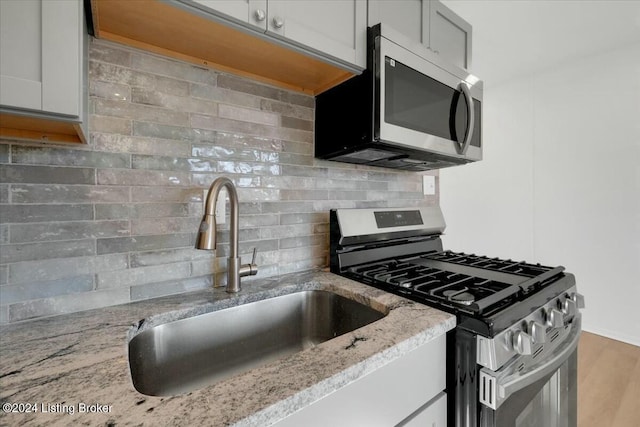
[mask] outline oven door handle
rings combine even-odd
[[[497,373],[484,368],[480,371],[480,394],[479,399],[481,403],[494,410],[498,409],[511,395],[524,388],[534,383],[557,370],[567,359],[572,352],[577,348],[581,330],[581,317],[579,313],[573,318],[571,330],[562,343],[550,353],[548,357],[537,363],[536,367],[524,373],[509,371],[505,372],[501,375]]]
[[[467,128],[465,133],[465,137],[463,141],[459,146],[460,154],[464,155],[469,147],[471,140],[473,136],[473,132],[475,123],[475,112],[473,99],[467,83],[463,80],[460,84],[460,89],[465,98],[465,102],[467,107]]]
[[[542,362],[539,367],[521,375],[517,373],[505,379],[504,383],[500,384],[498,390],[501,396],[506,397],[530,385],[543,378],[547,375],[557,370],[566,360],[573,351],[577,348],[579,340],[581,328],[580,316],[574,319],[572,331],[566,342],[558,352],[548,359]]]

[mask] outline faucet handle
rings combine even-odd
[[[242,277],[252,275],[256,275],[258,271],[258,267],[256,264],[257,250],[258,249],[254,247],[253,252],[252,259],[251,263],[241,265],[239,271],[240,277]]]
[[[254,247],[253,250],[253,252],[251,264],[255,266],[257,254],[257,247]]]

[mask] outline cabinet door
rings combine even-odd
[[[430,10],[430,48],[441,56],[450,63],[467,70],[471,69],[471,36],[472,28],[470,24],[465,21],[448,8],[438,1],[431,1]]]
[[[298,1],[284,0],[268,0],[268,17],[267,34],[277,37],[282,38],[305,49],[309,48],[362,68],[366,67],[366,0],[302,0]]]
[[[379,23],[384,23],[413,40],[428,46],[429,42],[429,0],[369,0],[368,5],[368,26],[371,27]]]
[[[193,0],[193,2],[205,7],[210,11],[218,12],[227,16],[235,19],[243,23],[247,23],[266,31],[267,17],[267,0]],[[181,0],[185,3],[189,3],[189,0]]]
[[[429,419],[436,423],[436,427],[446,427],[446,395],[442,392],[446,385],[445,369],[446,363],[446,336],[442,335],[429,342],[333,392],[298,410],[272,425],[279,427],[299,427],[353,426],[382,427],[395,426],[419,418],[411,426],[418,426],[419,422]],[[433,424],[424,424],[429,427]]]
[[[76,117],[80,116],[81,103],[82,39],[82,9],[80,1],[50,0],[38,1],[0,1],[0,25],[1,29],[0,60],[0,103],[4,106],[33,110]]]
[[[395,427],[447,427],[447,396],[445,393],[441,393],[438,397],[428,403],[402,422]]]

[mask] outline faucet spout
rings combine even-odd
[[[241,265],[238,253],[239,241],[238,237],[239,231],[239,207],[237,191],[232,181],[225,177],[219,177],[211,185],[208,192],[205,205],[205,210],[198,234],[196,245],[196,249],[209,250],[216,250],[217,246],[216,221],[215,208],[217,204],[219,193],[222,188],[226,188],[229,197],[230,205],[230,249],[227,268],[227,280],[226,291],[231,293],[240,292],[240,276],[253,275],[257,274],[257,266],[255,262],[256,253],[254,249],[253,261],[249,264]]]

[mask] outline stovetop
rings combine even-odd
[[[428,253],[382,260],[349,267],[345,273],[354,279],[403,294],[412,296],[416,299],[438,304],[450,309],[478,315],[489,314],[524,298],[529,294],[543,287],[548,280],[562,273],[563,267],[555,268],[534,264],[447,251]]]
[[[564,267],[557,267],[443,250],[441,236],[446,226],[440,207],[421,207],[417,208],[353,209],[338,209],[330,211],[330,267],[333,272],[428,305],[456,314],[459,326],[490,337],[517,324],[552,301],[558,304],[575,282],[572,275],[564,272]]]

